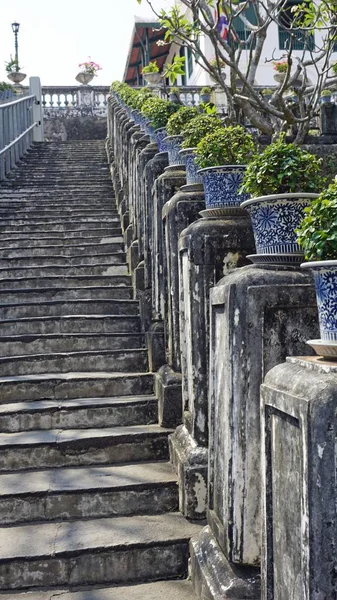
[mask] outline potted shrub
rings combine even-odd
[[[205,103],[209,103],[210,101],[212,90],[212,88],[207,86],[206,86],[202,88],[200,92],[200,102]]]
[[[168,120],[166,127],[168,137],[165,138],[165,142],[169,157],[169,165],[184,164],[184,156],[179,153],[183,139],[181,133],[186,124],[199,114],[196,107],[181,106],[178,111],[173,114]]]
[[[184,161],[186,169],[186,180],[188,185],[202,183],[202,178],[200,174],[198,174],[199,167],[195,160],[196,156],[196,148],[199,142],[207,135],[219,129],[223,129],[223,125],[220,119],[214,115],[199,114],[186,124],[182,130],[183,141],[182,141],[180,153],[184,156]]]
[[[280,61],[273,61],[273,68],[275,72],[274,75],[274,79],[279,83],[283,83],[285,77],[288,70],[288,62],[287,60],[284,60]]]
[[[286,143],[283,135],[249,163],[245,174],[241,190],[252,197],[241,205],[249,212],[252,222],[257,252],[253,262],[277,262],[281,264],[299,264],[303,258],[303,254],[298,244],[295,230],[303,218],[304,210],[324,187],[325,180],[321,173],[321,159],[305,151],[296,145]]]
[[[26,78],[26,74],[22,73],[18,61],[11,56],[9,61],[5,63],[5,66],[7,74],[8,79],[14,83],[15,84],[19,84]]]
[[[151,86],[158,84],[161,80],[161,76],[159,72],[159,68],[156,61],[150,61],[148,65],[144,66],[142,70],[142,74],[144,77],[145,81],[147,81],[148,85],[153,85]]]
[[[196,150],[196,161],[201,168],[200,173],[204,183],[206,209],[220,208],[239,208],[241,201],[247,197],[240,195],[239,191],[246,166],[256,150],[253,138],[241,125],[219,129],[203,138],[198,144]]]
[[[322,356],[337,359],[337,181],[335,181],[313,201],[305,210],[305,215],[296,232],[298,236],[298,242],[304,251],[306,262],[300,265],[313,271],[317,299],[321,340],[309,340],[308,343]]]
[[[273,90],[270,88],[264,88],[261,92],[262,95],[265,100],[270,100],[273,94]]]
[[[176,103],[180,103],[180,91],[178,87],[171,87],[169,93],[169,100],[172,102]]]
[[[332,98],[331,91],[328,89],[323,89],[320,96],[320,102],[321,104],[330,103],[332,102]]]
[[[164,140],[167,136],[166,129],[166,125],[169,117],[179,109],[180,105],[161,99],[156,96],[148,99],[143,103],[141,110],[142,115],[147,118],[147,130],[152,140],[158,142],[160,151],[166,151]]]
[[[83,85],[88,85],[97,74],[97,72],[101,69],[100,65],[92,61],[87,61],[77,65],[82,69],[75,78],[77,81]]]

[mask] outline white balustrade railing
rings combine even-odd
[[[42,104],[45,109],[70,108],[76,108],[85,106],[95,108],[102,108],[106,107],[110,90],[109,86],[95,86],[92,85],[88,86],[42,86]]]
[[[31,77],[30,81],[29,94],[25,95],[4,103],[0,104],[0,181],[4,179],[20,160],[34,142],[38,142],[43,141],[43,120],[41,100],[41,87],[39,77]]]

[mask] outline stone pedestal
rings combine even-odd
[[[238,269],[219,282],[211,292],[211,345],[209,383],[209,439],[208,522],[215,540],[230,564],[241,565],[242,569],[256,566],[257,576],[260,559],[261,513],[261,482],[260,386],[266,372],[285,359],[286,355],[297,355],[307,353],[306,340],[318,334],[317,310],[314,290],[310,276],[298,270],[282,267],[258,267],[253,265]],[[206,565],[200,565],[200,569],[211,568],[206,559]],[[240,600],[246,596],[232,595]],[[255,598],[259,597],[257,588]]]
[[[217,219],[202,219],[190,225],[182,234],[179,241],[180,269],[180,334],[183,387],[183,406],[184,414],[183,423],[170,438],[171,459],[177,471],[180,491],[180,511],[189,518],[205,518],[205,504],[202,512],[200,497],[206,495],[208,451],[208,382],[209,360],[209,298],[210,290],[223,276],[248,263],[245,255],[254,252],[254,243],[250,220],[246,215]]]
[[[321,134],[325,143],[335,143],[337,139],[337,105],[333,103],[327,103],[321,105],[320,110],[320,126]]]
[[[268,373],[261,389],[261,406],[263,430],[262,451],[263,506],[262,599],[267,600],[321,600],[335,599],[337,595],[337,517],[336,512],[337,490],[336,478],[337,398],[337,363],[328,362],[316,357],[310,358],[289,358],[286,363],[277,366]]]

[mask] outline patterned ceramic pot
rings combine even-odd
[[[321,340],[324,342],[333,342],[337,344],[337,260],[319,261],[303,263],[300,267],[311,269],[313,273],[315,284],[318,309]]]
[[[168,153],[169,165],[183,165],[185,164],[184,160],[184,156],[181,156],[179,152],[180,152],[181,148],[181,144],[183,140],[183,136],[179,135],[174,135],[172,136],[168,136],[164,138],[164,142],[166,145]]]
[[[186,170],[186,181],[187,185],[198,184],[202,184],[203,182],[201,175],[198,173],[199,167],[195,160],[195,148],[190,148],[188,149],[184,149],[180,150],[179,154],[184,157],[185,164]]]
[[[239,189],[241,185],[246,166],[244,165],[224,165],[200,169],[198,172],[201,175],[204,187],[206,207],[208,209],[230,207],[239,208],[242,201],[247,199],[248,194],[239,194]]]
[[[167,148],[165,140],[167,137],[167,132],[165,128],[160,128],[156,130],[155,131],[157,139],[159,152],[166,152],[167,150]]]
[[[317,198],[319,194],[307,193],[294,193],[290,194],[284,194],[264,196],[248,200],[240,205],[249,212],[252,223],[256,247],[257,255],[295,255],[299,257],[303,257],[303,253],[297,242],[297,237],[294,231],[299,225],[304,215],[304,208],[310,204],[311,199]]]

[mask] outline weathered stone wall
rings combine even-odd
[[[105,139],[107,135],[107,120],[105,115],[94,114],[93,111],[85,109],[63,108],[57,108],[53,109],[44,109],[44,129],[46,141],[86,140],[91,139]]]

